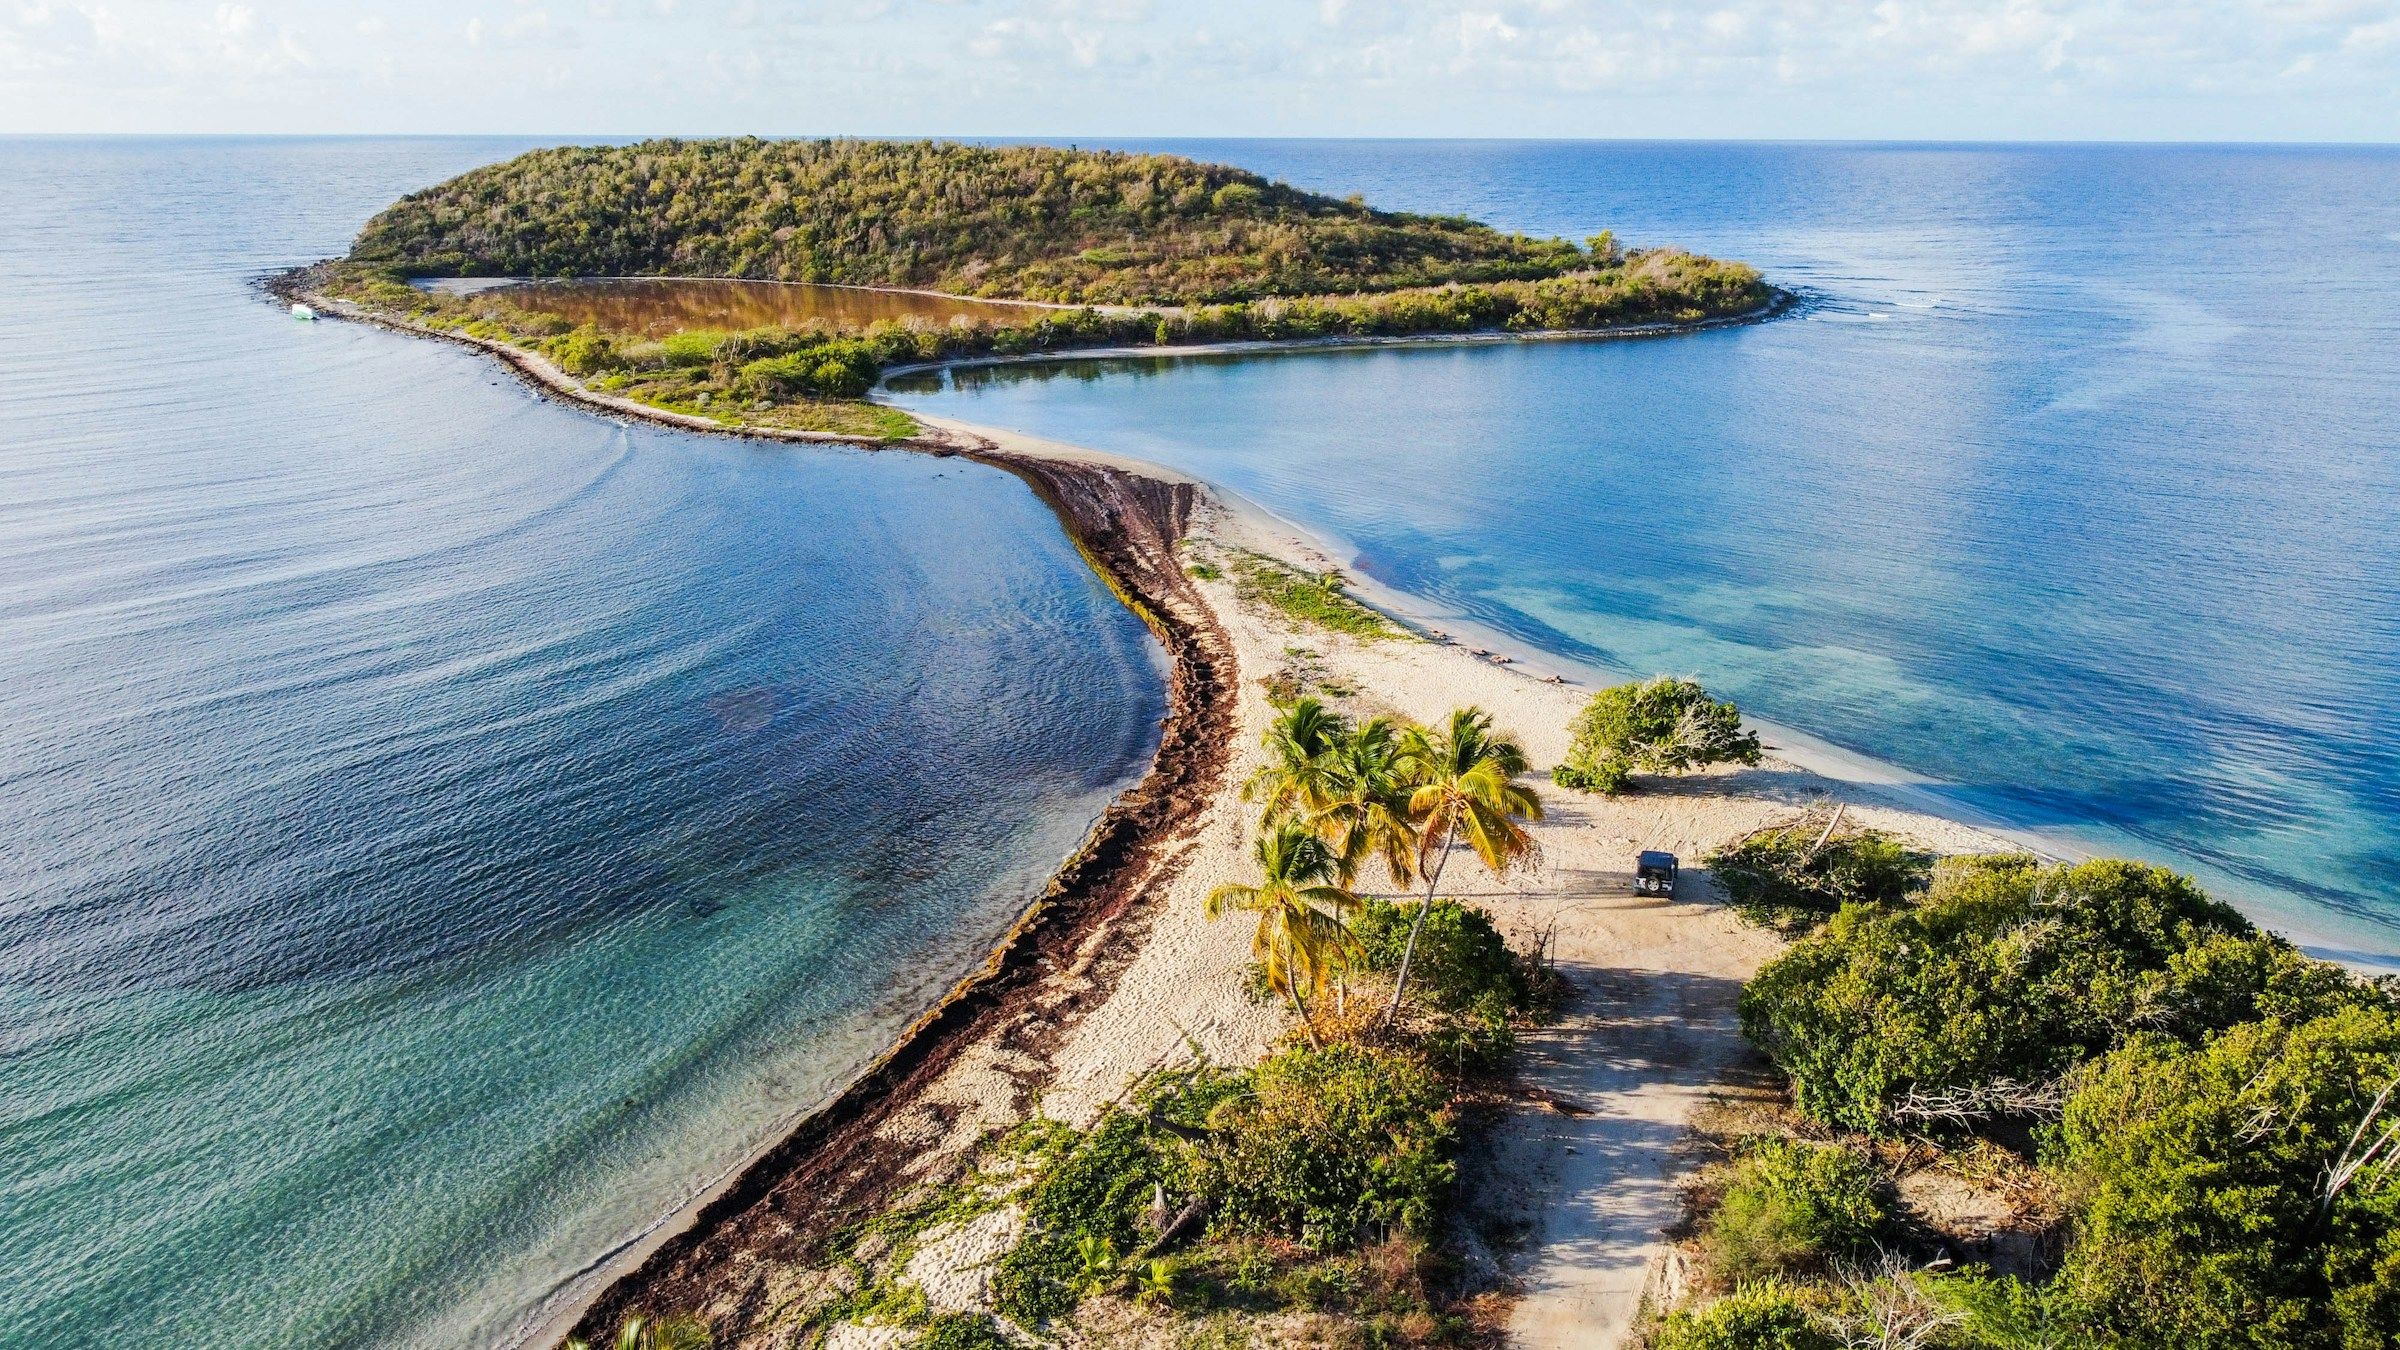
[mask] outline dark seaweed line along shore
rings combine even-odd
[[[1168,711],[1149,772],[1111,806],[984,961],[827,1104],[810,1113],[691,1213],[689,1223],[654,1246],[646,1239],[606,1259],[632,1262],[578,1312],[569,1334],[597,1342],[637,1309],[685,1306],[699,1288],[752,1260],[789,1260],[890,1200],[907,1152],[876,1136],[880,1126],[907,1108],[966,1047],[997,1031],[1009,1049],[1038,1063],[1079,1011],[1092,1007],[1139,945],[1140,915],[1129,912],[1173,845],[1205,807],[1228,761],[1237,680],[1231,648],[1175,557],[1200,489],[1111,466],[1009,454],[984,441],[943,434],[883,442],[784,429],[730,428],[664,411],[597,398],[545,361],[499,341],[423,328],[338,304],[302,289],[297,272],[267,283],[279,299],[322,306],[327,315],[460,343],[492,355],[538,392],[680,430],[803,442],[889,446],[972,459],[1016,475],[1046,503],[1101,580],[1156,633],[1171,658]],[[1071,968],[1082,988],[1046,998],[1045,977]],[[1018,1089],[1029,1095],[1040,1086],[1029,1077]]]

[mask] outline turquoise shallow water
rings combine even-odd
[[[979,956],[1153,749],[1164,693],[1153,643],[1089,573],[1032,494],[1005,474],[914,455],[798,450],[629,428],[533,398],[475,354],[343,324],[296,324],[250,289],[253,275],[332,252],[384,201],[519,147],[498,141],[0,141],[0,602],[0,1329],[0,1345],[295,1347],[494,1344],[564,1279],[645,1228],[821,1097]]]
[[[2326,954],[2386,965],[2400,950],[2400,511],[2400,159],[2391,149],[1182,141],[1169,147],[1376,202],[1577,237],[1608,227],[1633,244],[1673,243],[1753,261],[1808,300],[1797,318],[1679,338],[1048,364],[901,382],[902,404],[1159,460],[1225,484],[1347,545],[1373,578],[1531,645],[1608,671],[1695,673],[1758,715],[1937,779],[1955,803],[2095,848],[2179,865]]]

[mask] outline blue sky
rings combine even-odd
[[[418,0],[411,4],[323,0],[0,0],[0,131],[915,134],[1074,136],[1314,135],[1950,139],[2246,139],[2391,141],[2400,130],[2400,0],[1709,0],[1693,5],[1612,0],[1216,0]]]

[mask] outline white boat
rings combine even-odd
[[[296,303],[291,306],[292,317],[297,320],[313,321],[318,318],[316,311],[306,304]]]

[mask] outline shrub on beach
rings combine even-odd
[[[1524,959],[1511,950],[1486,913],[1453,900],[1434,900],[1419,936],[1410,994],[1419,1025],[1419,1047],[1429,1061],[1455,1072],[1486,1072],[1499,1068],[1515,1045],[1512,1019],[1534,1008],[1537,987]],[[1360,947],[1359,968],[1384,974],[1397,971],[1417,907],[1370,899],[1352,921],[1351,930]]]
[[[1924,884],[1932,869],[1932,857],[1876,830],[1858,830],[1830,836],[1809,822],[1755,832],[1710,855],[1705,862],[1737,911],[1748,921],[1765,926],[1803,925],[1825,919],[1847,904],[1896,904]]]
[[[1402,1233],[1429,1234],[1443,1208],[1453,1175],[1449,1092],[1429,1070],[1407,1055],[1340,1044],[1321,1051],[1286,1050],[1240,1076],[1242,1090],[1230,1093],[1207,1116],[1213,1136],[1198,1149],[1195,1172],[1198,1185],[1216,1200],[1215,1230],[1280,1236],[1322,1251]]]
[[[1402,1053],[1338,1044],[1323,1050],[1292,1047],[1245,1071],[1197,1069],[1160,1077],[1137,1094],[1136,1110],[1110,1112],[1090,1132],[1064,1132],[1025,1197],[1028,1232],[998,1264],[993,1285],[1001,1313],[1029,1326],[1070,1311],[1086,1292],[1137,1280],[1178,1216],[1192,1216],[1175,1241],[1267,1239],[1310,1254],[1352,1251],[1399,1236],[1421,1238],[1433,1232],[1451,1196],[1454,1136],[1448,1090],[1425,1064]]]
[[[1509,1009],[1523,1009],[1530,999],[1530,984],[1523,965],[1484,911],[1447,898],[1432,901],[1418,938],[1412,994],[1436,1010],[1457,1011],[1496,999]],[[1360,948],[1360,968],[1388,973],[1399,965],[1418,906],[1369,899],[1350,925]]]
[[[1614,795],[1631,788],[1635,773],[1677,773],[1718,763],[1757,764],[1762,751],[1756,734],[1742,730],[1739,710],[1731,703],[1713,699],[1697,682],[1658,675],[1649,679],[1598,691],[1570,725],[1572,739],[1567,759],[1553,771],[1553,780],[1563,787]]]
[[[621,362],[615,341],[591,325],[584,325],[552,340],[547,347],[548,355],[567,373],[579,376],[591,375],[611,368]]]
[[[1651,1350],[1842,1350],[1843,1343],[1828,1323],[1817,1314],[1801,1291],[1780,1283],[1770,1281],[1749,1285],[1697,1308],[1678,1311],[1667,1318],[1650,1341]]]
[[[1883,1173],[1863,1151],[1849,1146],[1772,1138],[1758,1143],[1736,1163],[1704,1239],[1712,1276],[1738,1284],[1757,1278],[1821,1269],[1831,1261],[1865,1252],[1886,1229],[1891,1217],[1891,1189]]]

